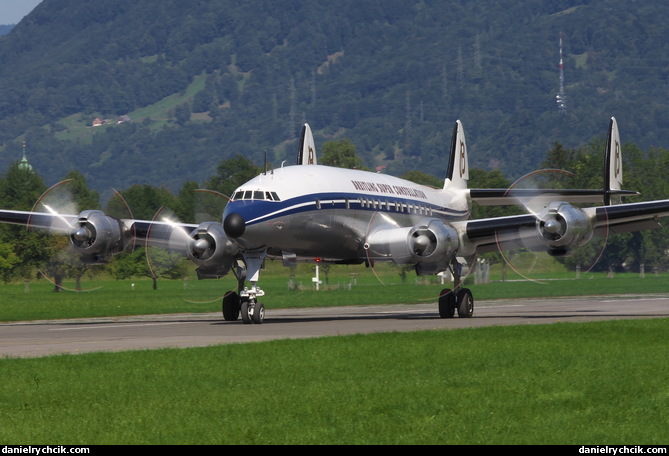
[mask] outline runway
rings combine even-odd
[[[35,357],[66,353],[72,354],[101,351],[116,351],[173,347],[190,347],[253,342],[293,338],[306,338],[380,332],[401,332],[423,330],[441,330],[500,325],[547,324],[558,322],[573,322],[620,319],[669,317],[669,295],[622,296],[477,301],[473,318],[440,319],[438,315],[436,303],[421,304],[360,306],[295,309],[273,309],[267,306],[265,321],[262,325],[246,325],[240,322],[225,322],[220,313],[157,315],[0,323],[0,357]]]

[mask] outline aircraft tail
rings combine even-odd
[[[605,154],[604,187],[604,205],[617,204],[621,202],[620,196],[614,194],[621,190],[623,177],[622,170],[622,162],[620,138],[616,120],[613,116],[610,121]]]
[[[462,124],[460,120],[456,121],[452,137],[451,147],[449,160],[449,164],[444,184],[444,189],[448,188],[455,189],[463,189],[467,188],[467,182],[469,178],[469,172],[467,150],[464,132]]]
[[[297,165],[315,165],[317,164],[315,143],[313,137],[311,130],[308,124],[305,123],[303,126],[299,143],[297,159]]]

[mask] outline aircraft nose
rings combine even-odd
[[[223,225],[225,233],[231,238],[238,238],[244,233],[245,229],[245,221],[243,217],[239,214],[233,212],[226,216]]]

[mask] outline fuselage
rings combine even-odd
[[[466,190],[451,191],[431,188],[388,175],[316,165],[297,165],[283,168],[259,175],[237,189],[223,214],[224,223],[229,214],[238,214],[243,224],[235,241],[248,250],[266,250],[269,255],[292,254],[304,258],[317,258],[329,261],[358,262],[364,257],[365,240],[376,230],[412,226],[426,219],[437,219],[446,222],[466,219],[469,215],[469,204]]]

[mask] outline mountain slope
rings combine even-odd
[[[669,139],[669,105],[663,94],[669,91],[667,55],[669,6],[616,0],[545,1],[535,0],[487,2],[379,0],[356,1],[184,0],[45,0],[0,42],[0,139],[6,147],[0,157],[0,169],[19,157],[21,140],[26,139],[32,165],[52,183],[75,166],[96,190],[145,183],[178,189],[185,180],[204,181],[220,160],[242,154],[261,164],[266,150],[273,165],[294,161],[294,144],[301,122],[310,122],[318,143],[343,136],[352,140],[369,167],[384,166],[389,173],[417,169],[443,175],[453,122],[460,118],[465,124],[473,167],[497,168],[514,178],[537,167],[555,140],[573,148],[603,134],[610,116],[618,117],[624,139],[645,148],[666,144]],[[564,36],[567,113],[559,113],[554,99],[558,89],[558,36]],[[115,121],[101,127],[91,127],[96,117]],[[129,115],[133,122],[115,123],[120,115]]]

